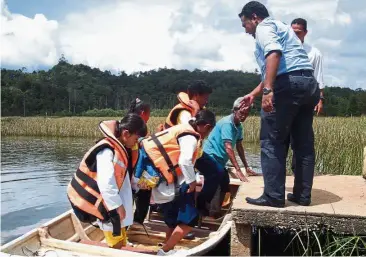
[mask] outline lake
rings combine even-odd
[[[93,144],[95,140],[88,138],[45,138],[23,137],[2,137],[1,142],[1,244],[8,242],[17,237],[44,223],[50,219],[70,209],[69,202],[66,195],[66,188],[81,159],[85,153]],[[260,164],[258,152],[259,148],[255,145],[246,145],[248,163],[255,171],[260,171]]]

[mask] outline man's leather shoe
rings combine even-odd
[[[294,194],[290,193],[288,193],[287,196],[288,201],[290,201],[303,206],[309,206],[311,202],[310,198],[309,200],[303,200],[296,198]]]
[[[248,197],[246,197],[246,201],[250,204],[262,206],[268,206],[273,207],[282,208],[286,205],[285,204],[277,201],[271,201],[267,200],[263,195],[256,199],[255,199]]]

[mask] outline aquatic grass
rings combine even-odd
[[[366,145],[366,116],[361,117],[316,117],[314,120],[314,125],[316,160],[316,174],[359,175],[362,173],[363,149]],[[38,136],[61,137],[78,137],[99,138],[101,134],[98,129],[98,123],[103,120],[114,119],[120,119],[120,117],[3,117],[1,120],[1,136]],[[244,142],[259,145],[260,118],[253,116],[247,119],[244,124]],[[148,123],[149,132],[155,132],[158,125],[164,123],[165,117],[151,117]],[[290,174],[291,154],[291,150],[289,153],[287,170]]]
[[[296,233],[284,251],[286,251],[289,247],[293,247],[296,255],[309,256],[364,256],[366,253],[366,236],[352,235],[340,235],[336,234],[332,231],[327,229],[322,229],[316,233],[315,231],[310,231],[306,228],[296,232]],[[304,244],[305,239],[308,243]],[[300,243],[301,247],[298,245]]]
[[[25,118],[21,117],[5,117],[1,119],[1,136],[28,136],[61,137],[75,137],[98,138],[102,135],[98,128],[98,123],[104,120],[120,119],[120,117],[29,117]],[[148,123],[149,131],[155,131],[158,125],[159,124],[164,122],[164,118],[152,117]]]
[[[265,255],[304,256],[365,256],[366,252],[366,235],[340,234],[335,233],[329,226],[321,225],[317,228],[311,228],[307,226],[301,229],[289,229],[277,227],[270,228],[260,227],[254,227],[253,234],[253,238],[255,238],[252,255]]]

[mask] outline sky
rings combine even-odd
[[[229,0],[70,0],[1,0],[1,66],[14,69],[24,67],[29,70],[47,69],[56,64],[62,54],[71,64],[83,64],[114,72],[124,71],[129,73],[167,67],[177,69],[226,70],[231,69],[251,72],[258,68],[254,55],[255,40],[243,30],[238,14],[247,1]],[[304,41],[319,49],[324,57],[324,81],[327,86],[337,86],[366,89],[366,0],[260,0],[269,10],[271,16],[288,24],[295,18],[305,18],[308,22],[308,34]]]

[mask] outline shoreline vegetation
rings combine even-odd
[[[170,110],[177,102],[177,93],[185,91],[190,83],[195,80],[205,80],[213,90],[210,96],[209,108],[217,114],[224,115],[230,111],[233,103],[237,97],[245,95],[252,91],[260,82],[260,76],[258,71],[252,72],[244,72],[237,70],[208,71],[196,69],[192,71],[165,68],[128,74],[123,71],[113,75],[110,71],[104,71],[81,64],[75,65],[71,64],[62,56],[57,64],[48,70],[41,70],[29,72],[24,68],[16,70],[1,69],[1,116],[33,116],[37,115],[62,116],[119,116],[113,113],[128,109],[132,100],[138,97],[145,102],[150,104],[152,110]],[[330,117],[345,117],[366,115],[366,90],[361,88],[348,88],[336,86],[330,87],[326,86],[324,90],[325,100],[323,115]],[[251,113],[259,115],[261,108],[261,98],[257,96]],[[152,115],[161,117],[166,115],[161,114]]]
[[[316,157],[316,174],[353,175],[361,175],[363,163],[363,150],[366,145],[366,115],[359,117],[316,117],[314,120],[314,126]],[[57,137],[71,137],[100,138],[101,134],[98,128],[98,123],[103,120],[114,119],[120,119],[122,116],[114,117],[42,117],[1,117],[1,136],[24,136]],[[259,117],[251,116],[244,123],[244,143],[260,144],[259,137],[260,121]],[[166,118],[160,117],[151,117],[148,123],[149,131],[154,132],[159,124],[163,123]],[[288,157],[291,158],[291,150]],[[288,162],[288,172],[289,168],[290,161]]]

